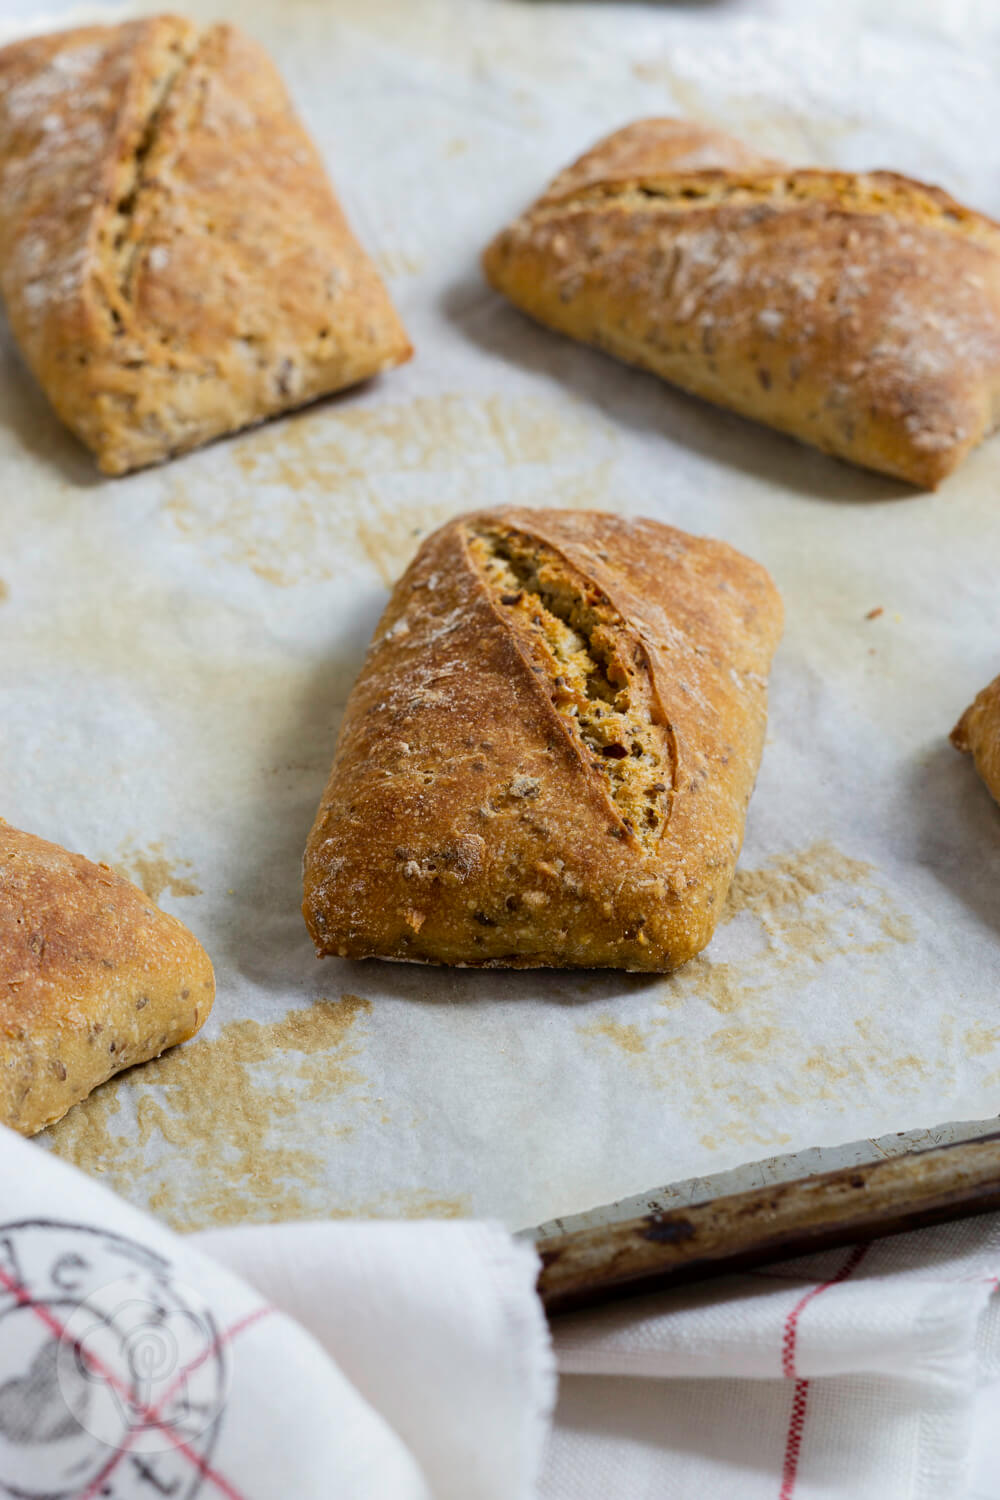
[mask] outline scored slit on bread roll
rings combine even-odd
[[[61,1118],[68,1109],[121,1069],[148,1060],[196,1033],[209,1014],[216,993],[212,965],[202,946],[180,921],[159,909],[143,892],[109,868],[0,821],[0,1122],[28,1136]]]
[[[348,703],[330,776],[306,849],[304,914],[319,953],[491,967],[598,966],[665,971],[687,960],[709,941],[732,876],[763,742],[768,667],[781,630],[781,601],[765,569],[720,542],[696,538],[657,522],[584,511],[537,511],[513,508],[461,515],[428,538],[393,592]]]
[[[717,403],[860,465],[927,487],[935,487],[1000,422],[1000,225],[960,204],[943,191],[894,173],[790,168],[755,153],[729,135],[685,120],[651,119],[637,122],[604,139],[558,176],[542,196],[484,251],[484,272],[491,283],[536,320]]]
[[[0,49],[0,286],[17,342],[61,419],[93,450],[104,473],[120,475],[361,381],[410,358],[411,346],[376,269],[352,233],[319,158],[266,51],[231,25],[197,25],[179,16],[165,15],[33,37]]]

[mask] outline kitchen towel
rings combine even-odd
[[[650,1296],[565,1319],[556,1324],[555,1345],[563,1382],[542,1494],[549,1500],[627,1493],[631,1498],[709,1496],[714,1500],[953,1500],[999,1500],[1000,1452],[993,1435],[1000,1415],[1000,1320],[995,1294],[1000,1266],[1000,1218],[988,1216],[816,1255],[660,1297]],[[629,1474],[627,1490],[617,1488],[622,1472]]]
[[[498,1227],[473,1222],[278,1226],[204,1237],[235,1269],[187,1238],[176,1235],[48,1153],[0,1126],[0,1496],[29,1500],[219,1500],[525,1500],[533,1494],[554,1381],[544,1317],[534,1291],[538,1258]]]
[[[1000,1310],[1000,1216],[990,1216],[830,1252],[661,1296],[649,1296],[558,1319],[550,1342],[537,1294],[535,1253],[498,1226],[471,1221],[284,1223],[177,1236],[38,1147],[0,1129],[0,1496],[124,1499],[297,1500],[533,1500],[710,1496],[720,1500],[1000,1500]],[[561,1380],[555,1420],[553,1349]]]

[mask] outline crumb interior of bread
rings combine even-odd
[[[948,229],[977,238],[992,238],[999,227],[983,216],[951,199],[948,195],[909,180],[878,173],[866,174],[834,173],[813,169],[782,173],[764,172],[743,174],[731,172],[682,173],[661,178],[645,173],[630,181],[601,180],[563,195],[544,198],[532,214],[544,216],[547,210],[562,212],[593,207],[595,201],[608,201],[623,209],[659,204],[671,212],[690,210],[720,202],[741,203],[768,202],[776,206],[820,200],[834,203],[839,211],[855,213],[887,213],[897,218]]]
[[[590,762],[600,772],[623,823],[647,850],[652,848],[662,832],[673,778],[668,726],[658,721],[646,653],[607,597],[553,549],[527,534],[501,527],[482,527],[469,534],[469,550],[496,603],[545,674],[554,707],[567,723]]]
[[[201,37],[179,22],[176,35],[165,48],[160,68],[152,83],[142,132],[131,154],[120,163],[114,203],[102,226],[102,243],[112,273],[104,287],[108,300],[108,312],[115,329],[122,328],[122,315],[133,294],[133,281],[142,246],[142,201],[150,165],[159,139],[160,129],[175,87],[194,61]]]

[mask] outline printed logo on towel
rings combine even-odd
[[[0,1226],[0,1493],[22,1500],[91,1495],[113,1500],[145,1494],[189,1500],[197,1493],[216,1442],[229,1385],[230,1365],[211,1312],[197,1292],[177,1282],[168,1260],[121,1236],[79,1225],[33,1221]]]

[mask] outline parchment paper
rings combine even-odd
[[[0,366],[2,814],[15,824],[121,866],[200,935],[217,965],[219,1000],[203,1038],[103,1088],[42,1141],[181,1228],[290,1215],[488,1213],[517,1226],[763,1156],[1000,1111],[1000,814],[946,736],[961,709],[1000,667],[1000,437],[988,443],[934,496],[847,468],[532,326],[482,284],[476,258],[486,239],[596,136],[640,114],[682,112],[715,122],[794,162],[894,167],[943,184],[986,211],[1000,212],[997,21],[961,6],[961,29],[933,4],[576,5],[527,0],[257,0],[193,13],[235,18],[274,50],[358,231],[383,268],[419,352],[412,365],[370,386],[156,470],[108,482],[57,422],[7,341]],[[429,528],[461,509],[496,502],[616,508],[722,537],[767,564],[785,596],[788,629],[773,672],[771,729],[728,916],[705,957],[670,979],[604,974],[489,974],[315,960],[299,912],[302,847],[329,767],[340,712],[391,582]],[[7,14],[8,33],[44,24],[24,8]]]

